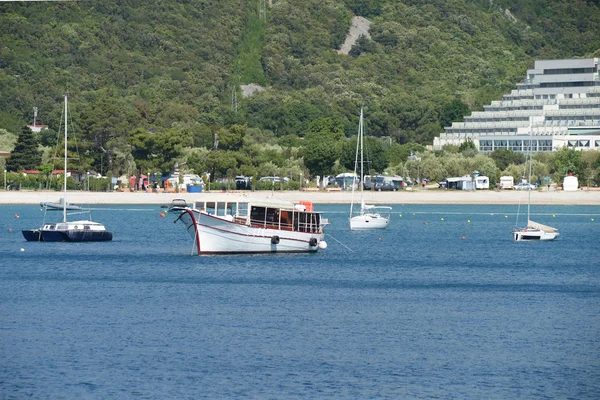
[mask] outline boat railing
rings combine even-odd
[[[286,221],[266,221],[262,219],[250,219],[250,225],[257,228],[276,229],[290,231],[294,231],[308,233],[320,233],[320,228],[317,224],[309,222],[301,223],[295,223],[293,224]]]

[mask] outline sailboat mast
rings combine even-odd
[[[363,109],[361,107],[361,111],[359,127],[360,134],[359,132],[361,162],[360,183],[361,205],[361,216],[364,212],[363,208],[363,204],[364,176],[364,158],[363,154],[364,134]]]
[[[532,117],[530,117],[529,120],[529,130],[530,134],[529,143],[529,166],[528,181],[528,185],[531,185],[532,163],[532,148],[533,150],[532,141]],[[531,188],[532,187],[528,186],[528,196],[527,219],[527,225],[529,225],[530,215],[531,193]]]
[[[63,212],[63,222],[67,222],[66,212],[67,200],[66,193],[67,195],[67,95],[65,95],[65,108],[64,112],[65,116],[64,127],[64,181],[63,183],[64,187]]]
[[[362,107],[361,109],[361,113],[359,121],[358,133],[356,150],[354,167],[352,187],[352,195],[350,209],[350,218],[352,218],[353,213],[354,197],[355,189],[357,182],[356,175],[357,173],[358,155],[360,147],[360,141],[362,121]],[[362,181],[360,183],[362,186]]]

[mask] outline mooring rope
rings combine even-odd
[[[336,239],[336,238],[329,234],[327,234],[327,237],[329,237],[336,241],[337,242],[345,248],[351,252],[355,252],[352,249],[345,245],[340,241]]]

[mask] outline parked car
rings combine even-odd
[[[285,177],[282,178],[274,176],[265,176],[267,177],[262,177],[258,180],[265,182],[263,181],[268,181],[276,183],[278,183],[282,181],[286,183],[289,181],[289,178]]]
[[[534,190],[538,187],[535,185],[524,182],[522,182],[518,184],[513,187],[517,190]]]
[[[363,186],[364,190],[385,191],[394,191],[403,189],[402,182],[402,178],[398,177],[380,176],[365,176],[365,181]]]

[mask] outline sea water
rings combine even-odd
[[[20,230],[39,227],[44,216],[37,206],[0,206],[0,398],[146,398],[157,399],[274,398],[441,398],[445,399],[516,398],[600,399],[600,206],[532,206],[533,220],[559,228],[561,235],[555,242],[513,242],[511,232],[517,216],[518,205],[394,205],[389,229],[366,232],[349,232],[346,205],[316,205],[331,220],[325,231],[328,248],[315,254],[278,255],[192,256],[192,242],[181,223],[174,224],[159,206],[95,206],[92,216],[115,234],[112,243],[49,243],[25,242]]]

